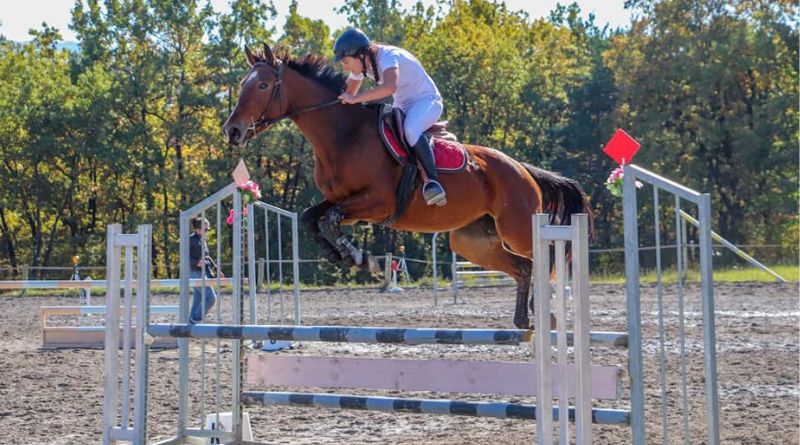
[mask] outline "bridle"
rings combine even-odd
[[[267,114],[271,107],[274,99],[280,105],[281,101],[281,86],[282,82],[281,77],[285,68],[285,63],[281,63],[277,69],[267,62],[258,62],[252,66],[254,70],[258,65],[263,65],[271,69],[275,77],[275,81],[272,85],[272,92],[263,111],[257,120],[253,121],[251,115],[251,124],[248,128],[254,134],[282,120],[294,117],[301,114],[315,110],[328,107],[341,102],[338,98],[327,102],[288,113],[275,118],[267,118]]]

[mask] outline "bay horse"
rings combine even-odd
[[[242,80],[237,104],[222,128],[228,143],[241,149],[251,139],[278,121],[289,118],[295,123],[313,148],[315,162],[314,181],[324,198],[322,202],[305,210],[302,217],[303,223],[328,259],[375,270],[377,263],[371,255],[358,249],[340,230],[340,224],[370,223],[381,224],[393,214],[396,204],[396,190],[401,174],[401,166],[388,154],[378,133],[379,111],[373,107],[341,104],[337,97],[344,88],[346,76],[337,72],[322,56],[313,55],[293,59],[287,53],[277,58],[266,44],[262,52],[254,53],[245,47],[246,58],[251,68]],[[570,215],[578,212],[591,214],[586,197],[577,182],[515,160],[498,150],[481,146],[465,144],[470,160],[467,168],[458,173],[439,176],[447,192],[447,205],[440,207],[426,205],[420,193],[416,193],[404,212],[388,226],[394,229],[422,233],[449,232],[450,247],[456,253],[483,268],[505,272],[516,281],[516,302],[513,323],[518,328],[529,329],[528,302],[532,265],[531,215],[544,211],[550,214],[552,224],[568,224]]]

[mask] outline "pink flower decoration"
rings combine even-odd
[[[226,220],[227,225],[231,225],[233,224],[235,220],[234,211],[233,209],[229,209],[229,214]],[[248,215],[248,209],[249,208],[245,207],[242,210],[242,214],[245,219]]]
[[[237,186],[243,193],[250,196],[255,199],[261,199],[260,185],[255,182],[251,180],[249,180]]]
[[[612,195],[618,197],[622,197],[622,189],[624,173],[624,168],[621,166],[614,169],[609,176],[606,181],[606,188],[610,191]],[[639,181],[635,181],[635,188],[642,188],[643,184]]]
[[[612,171],[607,180],[607,183],[611,183],[622,179],[624,175],[624,171],[622,167],[617,167]]]

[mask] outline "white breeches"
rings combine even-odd
[[[411,146],[415,145],[422,133],[431,127],[441,116],[443,109],[443,104],[440,98],[435,98],[427,97],[418,100],[402,108],[406,115],[404,123],[404,131],[406,140]]]

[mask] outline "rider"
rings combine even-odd
[[[372,43],[364,32],[356,28],[348,28],[336,41],[334,47],[334,62],[340,62],[349,73],[346,90],[338,97],[344,104],[354,104],[377,100],[393,95],[394,107],[401,109],[405,114],[404,129],[405,137],[428,176],[423,188],[423,196],[427,204],[441,206],[446,204],[446,192],[439,182],[430,137],[422,133],[438,120],[443,110],[442,98],[436,86],[419,61],[410,52],[397,47]],[[373,89],[358,94],[365,74],[379,85]]]

